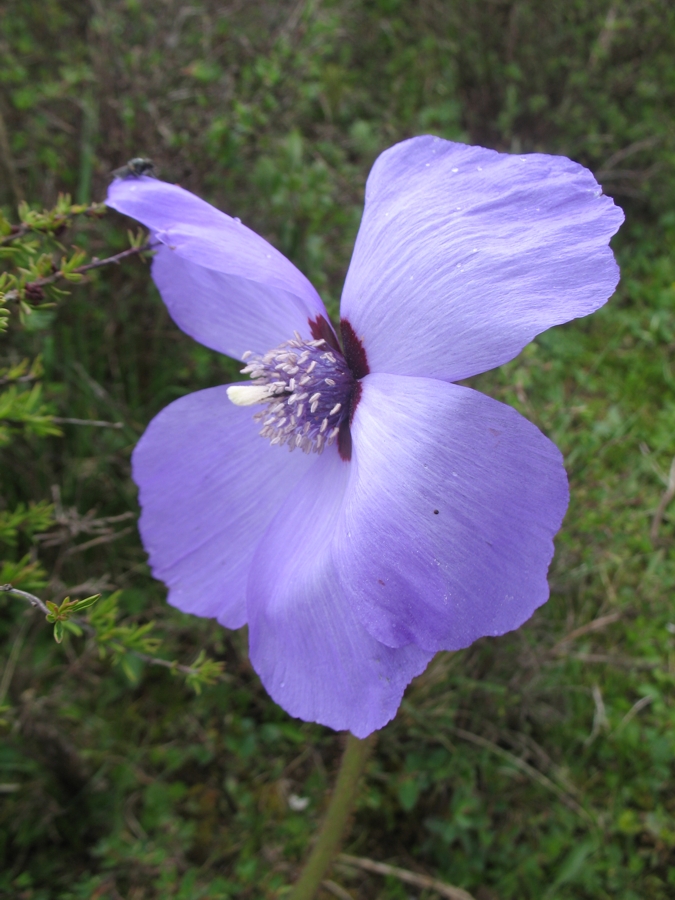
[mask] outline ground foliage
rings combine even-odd
[[[376,153],[399,138],[425,131],[506,150],[564,152],[590,166],[629,216],[616,245],[624,276],[617,296],[598,315],[548,332],[501,370],[473,379],[473,385],[519,408],[561,446],[571,479],[572,500],[552,567],[552,599],[521,631],[436,660],[409,690],[398,718],[383,731],[365,778],[347,851],[462,885],[478,899],[661,900],[675,895],[675,803],[673,792],[675,645],[675,517],[667,503],[674,438],[675,138],[671,116],[675,101],[675,10],[667,0],[410,0],[197,0],[189,6],[172,0],[7,0],[0,9],[0,204],[15,224],[19,200],[51,209],[65,190],[80,204],[103,199],[108,173],[134,155],[150,155],[164,178],[181,182],[263,233],[307,273],[335,312],[361,207],[365,176]],[[153,621],[151,652],[189,664],[203,651],[224,664],[224,676],[197,696],[178,675],[129,652],[103,653],[86,631],[55,644],[45,619],[8,594],[0,596],[2,743],[0,747],[0,895],[25,900],[184,900],[276,897],[294,875],[323,809],[343,738],[290,718],[268,700],[246,658],[246,639],[167,608],[162,587],[151,579],[131,518],[138,510],[129,471],[130,451],[151,416],[176,396],[233,378],[237,366],[183,336],[170,321],[139,258],[91,274],[52,306],[23,310],[8,302],[8,330],[0,340],[0,583],[10,581],[51,601],[103,593],[98,624],[137,630]],[[130,223],[113,214],[78,218],[54,239],[69,260],[75,244],[91,258],[125,250]],[[358,900],[397,900],[417,894],[409,885],[337,864],[331,877]],[[111,422],[115,428],[55,422],[54,418]]]

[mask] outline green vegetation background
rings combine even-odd
[[[6,0],[0,8],[0,109],[8,141],[0,134],[0,204],[15,221],[18,197],[49,207],[65,189],[81,202],[103,199],[110,171],[135,155],[151,155],[163,177],[197,192],[268,237],[311,278],[335,311],[360,215],[365,177],[377,153],[400,138],[424,132],[512,151],[564,153],[588,165],[628,214],[616,247],[624,275],[616,297],[595,316],[549,331],[503,369],[473,380],[474,386],[516,406],[558,443],[565,455],[573,496],[551,573],[552,599],[520,632],[439,657],[410,688],[399,716],[382,734],[364,782],[347,851],[459,884],[480,900],[664,900],[675,896],[675,610],[675,507],[666,508],[656,535],[649,536],[675,454],[673,353],[675,349],[675,7],[666,0],[192,0]],[[247,661],[246,639],[167,608],[162,586],[152,580],[132,521],[111,519],[137,510],[128,457],[149,418],[176,396],[232,378],[235,365],[191,341],[172,324],[139,259],[99,273],[58,305],[0,337],[0,369],[42,354],[42,401],[57,416],[122,422],[118,430],[63,424],[61,437],[0,420],[0,577],[50,599],[117,590],[127,623],[155,622],[165,656],[190,663],[201,649],[225,663],[225,678],[196,697],[175,675],[131,658],[116,666],[74,635],[57,646],[42,618],[6,595],[0,598],[0,692],[6,693],[0,761],[0,896],[25,900],[204,900],[273,898],[292,879],[325,805],[343,737],[291,719],[269,701]],[[331,877],[358,900],[437,895],[338,864]],[[86,222],[67,238],[98,256],[125,249],[128,223],[112,213],[100,222]],[[39,512],[12,519],[20,505],[43,502]],[[33,390],[35,379],[15,384],[18,392]]]

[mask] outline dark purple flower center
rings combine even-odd
[[[350,424],[361,394],[359,380],[369,372],[365,351],[349,322],[341,320],[343,351],[331,326],[322,315],[310,322],[312,340],[305,340],[296,332],[295,337],[261,356],[248,352],[243,356],[247,364],[241,373],[251,375],[251,386],[234,386],[227,391],[231,400],[240,405],[263,403],[267,406],[253,417],[262,424],[261,435],[276,445],[286,444],[291,450],[299,448],[306,452],[321,452],[336,441],[341,457],[346,460],[351,459],[351,441]]]

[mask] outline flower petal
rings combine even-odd
[[[385,725],[395,714],[407,684],[425,668],[432,655],[412,645],[395,650],[381,644],[366,632],[348,603],[331,559],[330,542],[350,473],[350,465],[341,460],[333,446],[320,457],[291,494],[260,543],[252,565],[248,588],[250,659],[271,697],[293,716],[326,725],[336,730],[347,729],[360,738]]]
[[[163,245],[154,257],[152,273],[172,317],[182,330],[208,347],[239,359],[247,349],[261,354],[291,338],[296,330],[304,337],[310,337],[308,319],[327,315],[319,295],[302,273],[274,247],[250,229],[184,189],[149,177],[116,179],[110,186],[106,204],[144,224]]]
[[[511,408],[470,389],[432,379],[373,374],[362,380],[363,392],[352,423],[353,469],[333,544],[338,575],[368,632],[391,647],[414,643],[427,650],[458,650],[484,635],[500,635],[521,625],[548,597],[547,570],[554,551],[552,538],[560,526],[568,503],[567,479],[560,452],[536,427]]]
[[[304,454],[273,446],[258,434],[260,426],[253,419],[251,410],[235,407],[227,398],[225,385],[190,394],[169,405],[152,420],[133,453],[133,477],[139,487],[142,510],[139,527],[154,575],[169,586],[169,602],[183,611],[216,619],[228,627],[237,628],[246,623],[245,588],[248,571],[257,545],[279,507],[311,462]]]
[[[619,271],[607,242],[623,220],[623,214],[601,190],[590,171],[564,157],[539,154],[511,155],[425,136],[401,142],[379,156],[367,181],[365,210],[342,297],[341,316],[348,319],[364,345],[371,371],[428,376],[454,381],[493,368],[515,357],[536,335],[550,327],[590,313],[606,302],[618,282]]]

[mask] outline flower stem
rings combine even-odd
[[[358,782],[375,741],[374,735],[362,740],[356,738],[349,733],[332,797],[315,845],[306,862],[300,877],[289,894],[287,900],[313,900],[323,879],[339,850],[341,841],[356,797]]]

